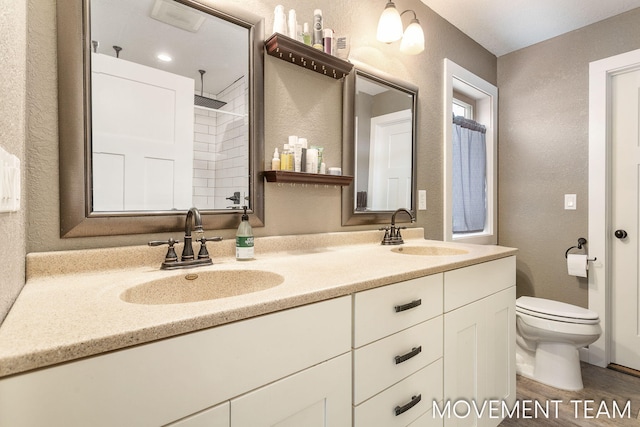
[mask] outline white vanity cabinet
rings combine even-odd
[[[173,422],[179,427],[213,426],[232,425],[242,426],[240,415],[256,416],[244,426],[278,425],[277,421],[292,419],[295,425],[297,412],[306,411],[304,420],[318,419],[305,425],[316,425],[342,427],[351,425],[351,296],[334,299],[283,311],[73,362],[22,374],[0,380],[0,426],[36,426],[159,426]]]
[[[454,405],[457,401],[464,400],[470,404],[474,401],[480,411],[486,402],[486,408],[483,417],[477,418],[474,406],[468,414],[469,405],[457,405],[460,412],[445,419],[445,426],[477,426],[482,427],[497,426],[502,420],[489,414],[488,407],[491,401],[506,401],[510,409],[515,401],[515,256],[475,265],[444,273],[444,401]]]
[[[382,426],[387,427],[441,425],[441,420],[434,420],[431,414],[432,402],[442,400],[443,379],[442,370],[443,338],[442,304],[443,274],[436,274],[354,294],[353,383],[354,427],[369,427]]]

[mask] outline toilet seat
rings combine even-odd
[[[599,324],[599,318],[596,312],[573,305],[551,300],[540,298],[523,296],[516,300],[516,312],[524,313],[536,317],[544,319],[570,323],[589,324]]]

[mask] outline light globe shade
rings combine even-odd
[[[391,43],[400,40],[403,34],[403,29],[401,17],[393,2],[390,0],[387,4],[385,9],[381,15],[378,23],[377,34],[377,40],[386,43]]]
[[[400,48],[400,52],[407,54],[413,55],[421,53],[424,49],[425,42],[424,39],[424,33],[417,19],[414,19],[407,28],[404,33],[401,43]]]

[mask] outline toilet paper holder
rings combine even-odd
[[[575,246],[570,247],[566,250],[565,254],[565,258],[568,258],[569,251],[573,249],[583,249],[583,244],[584,246],[587,242],[586,238],[580,237],[578,240],[578,244]],[[597,257],[592,258],[594,259],[588,258],[587,257],[587,261],[592,262],[596,261]]]

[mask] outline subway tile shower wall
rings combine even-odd
[[[246,115],[248,100],[248,92],[245,78],[243,77],[218,94],[204,94],[205,96],[228,102],[219,110],[235,113],[240,115],[231,115],[203,109],[195,108],[194,149],[193,204],[202,209],[225,209],[234,204],[228,197],[232,197],[236,191],[240,193],[240,205],[244,204],[244,197],[248,195],[248,163],[248,119]]]

